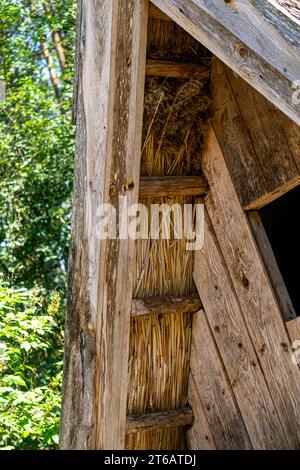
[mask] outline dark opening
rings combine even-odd
[[[279,267],[297,315],[300,316],[300,226],[299,222],[300,214],[300,187],[297,187],[284,195],[272,203],[262,208],[259,212]]]

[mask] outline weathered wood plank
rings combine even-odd
[[[295,33],[293,38],[289,38],[280,32],[281,23],[288,21],[279,15],[273,16],[274,24],[267,19],[265,15],[265,8],[266,1],[248,0],[232,1],[208,0],[194,0],[194,3],[203,11],[204,11],[221,24],[278,71],[292,82],[300,77],[300,28],[296,21],[291,22],[290,28]]]
[[[270,103],[259,93],[251,87],[243,80],[227,68],[226,73],[228,79],[230,83],[244,122],[256,152],[258,162],[265,176],[268,192],[261,198],[264,205],[274,199],[274,195],[278,197],[296,186],[300,183],[300,174],[292,153],[289,147],[288,141],[285,137],[281,124],[276,115],[276,108]],[[283,115],[285,121],[287,126],[295,124]],[[261,205],[262,201],[257,201],[256,206]]]
[[[153,314],[157,315],[161,315],[183,313],[192,314],[196,313],[201,309],[202,305],[201,301],[199,296],[195,296],[183,297],[170,297],[164,296],[154,297],[146,299],[133,299],[132,301],[131,316],[133,317],[149,315]]]
[[[200,314],[194,317],[192,333],[192,345],[191,349],[190,374],[200,397],[213,438],[215,445],[218,450],[243,449],[251,449],[251,444],[245,426],[238,409],[224,368],[209,327],[206,318],[204,311]],[[193,407],[195,418],[197,421],[197,404],[194,400]]]
[[[282,74],[236,36],[233,34],[218,21],[204,11],[202,7],[194,0],[152,0],[155,5],[170,16],[173,20],[210,50],[215,55],[280,109],[299,125],[300,123],[300,111],[299,106],[292,99],[292,85],[291,80]]]
[[[162,77],[175,78],[195,78],[198,80],[205,80],[209,79],[210,75],[210,69],[200,64],[192,63],[183,63],[167,61],[151,60],[147,60],[146,67],[146,76]]]
[[[255,449],[270,449],[287,448],[287,444],[283,430],[266,383],[256,354],[248,334],[240,307],[214,233],[207,212],[205,218],[205,241],[203,250],[195,252],[194,279],[199,293],[203,302],[208,321],[226,371],[252,444]],[[194,318],[193,329],[198,320]]]
[[[292,343],[296,341],[300,341],[300,317],[298,317],[294,319],[287,322],[286,324],[289,335]]]
[[[169,428],[189,426],[193,423],[194,418],[192,409],[188,406],[181,409],[157,412],[127,416],[126,425],[126,434],[130,434],[139,432],[152,431]]]
[[[213,60],[211,73],[212,117],[212,124],[218,139],[236,189],[238,193],[241,203],[245,207],[257,200],[263,195],[268,193],[267,184],[263,170],[258,161],[255,148],[251,140],[243,119],[232,89],[226,74],[224,66],[218,59]]]
[[[77,107],[77,143],[75,163],[75,182],[72,237],[70,254],[68,304],[66,327],[64,383],[61,435],[61,449],[120,449],[124,447],[125,433],[128,366],[129,334],[134,257],[134,240],[99,240],[96,232],[99,204],[109,202],[117,207],[119,195],[125,195],[124,188],[129,180],[134,182],[134,189],[127,193],[129,204],[138,202],[139,171],[142,127],[148,7],[147,0],[101,0],[81,0],[81,15],[78,59],[79,75]]]
[[[300,442],[300,431],[299,427],[300,417],[299,397],[300,393],[300,378],[299,369],[294,367],[291,360],[291,347],[290,342],[273,289],[264,267],[251,231],[247,218],[240,205],[218,142],[213,129],[210,128],[207,137],[207,147],[203,160],[203,170],[211,189],[206,199],[206,205],[222,252],[245,319],[246,324],[261,366],[289,445],[295,448],[299,448]]]
[[[278,301],[283,318],[287,322],[297,317],[293,305],[281,274],[268,237],[264,228],[263,223],[258,212],[256,211],[249,211],[248,216],[252,231],[269,276],[270,280]]]
[[[187,445],[189,450],[216,450],[216,446],[214,440],[213,435],[209,426],[199,394],[195,384],[195,382],[193,377],[191,373],[189,378],[188,393],[188,399],[190,405],[194,411],[194,421],[191,427],[188,428],[187,433]]]
[[[291,8],[287,9],[280,5],[278,0],[255,0],[258,7],[264,15],[266,20],[272,24],[284,38],[291,43],[296,47],[298,51],[300,50],[299,45],[299,28],[300,24],[299,17],[299,6],[297,9],[293,9],[293,15],[291,14],[292,10]],[[285,2],[281,0],[281,4]]]
[[[208,185],[204,178],[200,176],[164,176],[162,177],[142,177],[140,180],[139,194],[141,198],[175,196],[204,196],[208,191]]]
[[[300,127],[289,119],[280,111],[276,109],[275,115],[276,113],[276,118],[280,123],[281,127],[282,135],[285,138],[296,163],[299,173],[300,171]]]
[[[275,109],[269,102],[219,61],[215,59],[212,66],[211,78],[212,96],[213,126],[220,144],[241,203],[245,209],[259,208],[300,184],[300,173],[289,144],[289,139],[284,137],[282,126],[285,121],[297,126],[284,116],[281,124],[278,119]]]

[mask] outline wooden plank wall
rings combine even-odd
[[[217,410],[227,409],[226,417],[233,420],[226,431],[230,435],[236,427],[233,410],[229,411],[228,398],[233,397],[240,415],[239,427],[244,425],[244,436],[248,435],[250,441],[233,439],[234,448],[248,448],[249,443],[255,449],[298,449],[300,445],[300,373],[298,367],[293,363],[291,342],[298,334],[298,320],[284,321],[294,317],[293,312],[289,314],[287,293],[279,291],[286,310],[282,312],[275,292],[279,288],[270,281],[281,282],[278,277],[270,279],[256,242],[261,243],[261,234],[256,241],[244,209],[250,206],[258,207],[268,202],[299,183],[298,151],[295,144],[299,137],[299,130],[265,100],[223,66],[217,60],[212,67],[212,124],[208,129],[206,150],[203,162],[203,171],[211,188],[205,200],[205,246],[195,257],[194,277],[205,312],[201,318],[194,318],[189,399],[194,412],[195,422],[189,433],[189,447],[226,449],[232,447],[225,439],[228,435],[224,429],[221,434],[223,442],[219,439],[220,423],[225,424],[224,415]],[[210,403],[219,402],[213,418],[219,417],[220,421],[212,422],[206,396],[211,397]],[[214,390],[224,392],[212,396]],[[217,367],[213,374],[208,374],[213,367]],[[272,125],[276,132],[272,134]]]
[[[300,183],[299,134],[299,127],[278,110],[261,95],[218,60],[214,58],[211,75],[212,111],[212,124],[220,145],[241,204],[246,209],[257,209],[277,198]]]

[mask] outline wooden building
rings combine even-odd
[[[286,0],[140,0],[79,0],[74,111],[77,127],[73,224],[69,272],[68,315],[66,325],[64,385],[61,443],[63,449],[300,449],[300,374],[297,358],[300,336],[298,274],[291,271],[294,261],[299,260],[296,221],[299,212],[300,156],[300,19],[298,2]],[[118,204],[119,196],[127,196],[129,204],[175,203],[180,206],[205,202],[204,248],[186,252],[185,240],[101,239],[97,236],[98,210],[100,203]]]

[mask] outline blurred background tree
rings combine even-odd
[[[0,106],[0,269],[6,279],[13,285],[31,287],[36,282],[46,290],[58,289],[64,292],[68,251],[74,134],[74,128],[71,124],[71,99],[73,79],[73,69],[76,4],[74,0],[1,0],[0,23],[0,78],[5,85],[5,97]]]
[[[63,330],[70,221],[73,168],[74,129],[71,110],[75,35],[76,0],[0,0],[0,270],[1,274],[0,283],[0,448],[32,449],[57,447],[60,405]]]

